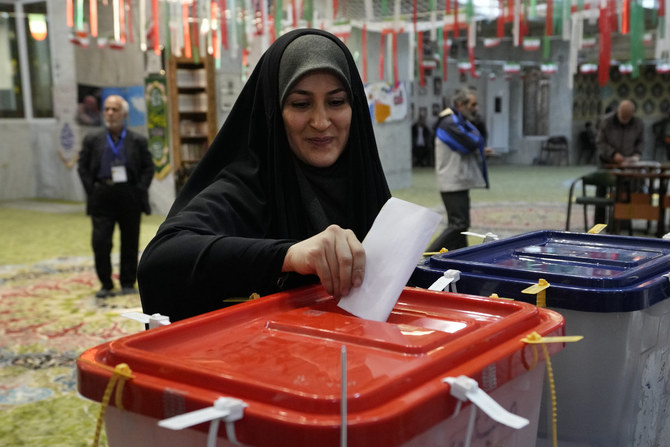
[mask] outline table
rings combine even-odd
[[[616,177],[614,213],[614,226],[613,231],[616,235],[620,229],[621,221],[630,221],[634,219],[641,219],[656,223],[656,237],[663,237],[666,231],[665,219],[670,200],[668,196],[668,186],[670,179],[670,173],[659,165],[650,169],[649,167],[643,168],[638,166],[632,167],[624,167],[611,171]],[[629,232],[632,234],[632,227]]]

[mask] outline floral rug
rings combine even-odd
[[[127,295],[97,301],[94,295],[100,287],[90,258],[71,258],[46,261],[32,265],[0,266],[0,399],[0,446],[90,446],[94,436],[100,405],[79,396],[76,390],[76,358],[85,350],[106,341],[143,330],[143,325],[119,316],[122,311],[140,309],[139,295]],[[104,437],[99,445],[106,445]]]

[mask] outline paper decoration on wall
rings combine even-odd
[[[405,119],[407,112],[408,97],[407,97],[404,83],[400,82],[393,85],[383,82],[365,83],[365,90],[372,119],[378,123],[397,121]]]
[[[166,81],[165,76],[155,75],[151,75],[145,79],[145,95],[147,115],[148,145],[149,151],[151,152],[155,170],[155,177],[159,180],[163,179],[171,170],[169,144],[167,114],[168,103]]]
[[[78,160],[79,154],[78,150],[75,150],[76,146],[76,139],[73,130],[72,122],[65,120],[67,121],[62,122],[59,137],[58,157],[68,169],[73,169],[76,165]]]

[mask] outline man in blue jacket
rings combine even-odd
[[[135,285],[137,273],[141,213],[151,214],[147,191],[154,176],[154,167],[146,138],[126,128],[125,123],[129,109],[128,102],[119,95],[111,95],[105,100],[104,111],[105,129],[87,135],[84,139],[78,162],[78,171],[87,196],[86,213],[91,216],[92,226],[92,241],[96,271],[102,287],[95,295],[99,298],[106,298],[113,295],[111,255],[115,225],[119,225],[121,243],[120,252],[120,273],[119,278],[122,294],[136,293]]]
[[[485,156],[489,151],[483,137],[471,121],[476,117],[477,107],[477,96],[471,88],[461,87],[452,95],[452,107],[444,110],[439,114],[435,138],[435,165],[438,186],[447,212],[447,227],[431,244],[427,251],[438,251],[442,248],[453,250],[467,246],[467,237],[461,233],[468,230],[470,223],[470,199],[469,190],[473,188],[489,188]]]

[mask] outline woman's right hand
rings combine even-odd
[[[362,284],[365,272],[365,250],[352,231],[343,229],[336,225],[331,225],[325,230],[310,238],[292,245],[288,250],[284,260],[282,271],[287,272],[293,271],[302,274],[316,274],[320,279],[321,283],[329,294],[336,298],[348,295],[352,287],[358,287]]]

